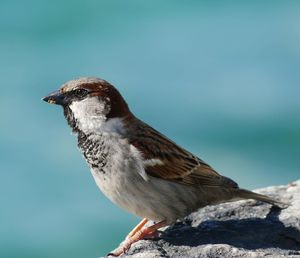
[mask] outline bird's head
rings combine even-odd
[[[60,89],[43,98],[43,100],[51,104],[61,105],[64,110],[64,114],[69,124],[75,132],[79,130],[85,133],[92,133],[99,130],[102,130],[105,123],[110,120],[121,120],[126,118],[132,116],[127,104],[117,89],[106,81],[98,78],[85,77],[69,81],[63,85]]]

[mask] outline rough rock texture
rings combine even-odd
[[[212,257],[300,257],[300,180],[288,185],[268,187],[257,191],[289,203],[291,204],[287,209],[281,210],[270,205],[251,200],[241,201],[206,207],[192,214],[176,224],[165,229],[159,238],[152,240],[144,240],[134,244],[124,257],[135,257],[133,258],[145,257]]]

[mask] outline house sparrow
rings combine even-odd
[[[106,81],[101,79],[88,77],[69,81],[58,90],[43,98],[46,102],[62,106],[68,123],[78,138],[78,145],[90,168],[96,183],[103,193],[113,202],[124,209],[139,217],[144,218],[128,235],[122,245],[110,254],[116,256],[120,255],[130,248],[131,244],[139,240],[152,235],[160,228],[169,225],[202,207],[208,205],[242,199],[253,199],[273,204],[281,204],[281,203],[263,195],[239,188],[233,180],[221,175],[205,162],[181,147],[136,117],[130,110],[127,104],[117,89]],[[145,226],[149,219],[155,223],[151,226]]]

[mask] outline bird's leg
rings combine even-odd
[[[148,219],[144,218],[140,221],[140,223],[136,225],[126,237],[126,239],[131,237],[137,233],[138,231],[142,229],[144,225],[148,222]]]
[[[131,245],[136,242],[145,238],[145,237],[153,235],[158,229],[167,225],[166,222],[167,221],[162,221],[151,226],[143,228],[143,226],[142,225],[140,229],[134,230],[145,220],[141,220],[143,221],[131,232],[135,231],[137,231],[132,235],[130,237],[131,231],[130,233],[125,240],[122,244],[120,244],[122,245],[112,252],[107,255],[109,255],[117,257],[128,251]]]

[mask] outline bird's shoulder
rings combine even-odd
[[[215,187],[219,186],[231,188],[235,188],[239,186],[232,180],[219,174],[210,166],[202,160],[188,151],[181,147],[171,140],[147,124],[135,118],[136,120],[131,122],[128,127],[129,141],[132,145],[140,151],[145,161],[145,172],[150,176],[183,184],[195,186],[208,186]]]

